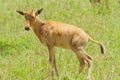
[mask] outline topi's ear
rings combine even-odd
[[[22,15],[24,15],[24,12],[23,11],[19,11],[17,10],[15,11]]]
[[[35,12],[36,17],[38,15],[42,12],[43,8],[41,8],[41,9]]]

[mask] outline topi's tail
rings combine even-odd
[[[105,49],[103,44],[97,41],[92,39],[91,37],[90,40],[91,41],[99,45],[101,50],[101,53],[104,54],[104,51]]]

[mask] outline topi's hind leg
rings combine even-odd
[[[90,56],[86,54],[86,52],[83,50],[83,48],[80,48],[80,47],[76,49],[76,48],[73,49],[74,52],[75,52],[80,62],[81,65],[80,68],[79,72],[81,72],[83,69],[85,64],[85,61],[87,62],[88,65],[88,75],[87,76],[90,79],[91,77],[90,75],[91,75],[91,68],[92,68],[92,58]],[[84,60],[86,60],[84,61]]]
[[[80,59],[80,65],[79,72],[80,74],[85,66],[85,62],[84,59]]]
[[[81,58],[81,56],[77,54],[76,55],[79,61],[80,65],[78,73],[80,74],[85,66],[85,62],[83,58]]]
[[[90,79],[91,79],[92,66],[93,65],[92,62],[93,61],[91,57],[88,55],[87,55],[85,51],[83,51],[89,59],[89,61],[87,61],[88,65],[88,73],[87,78]]]

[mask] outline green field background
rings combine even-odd
[[[104,7],[104,3],[98,7],[93,8],[89,0],[0,0],[0,80],[45,80],[48,75],[49,74],[50,74],[49,70],[48,70],[50,66],[48,56],[48,52],[47,48],[40,43],[38,39],[34,34],[32,30],[32,28],[29,32],[24,30],[25,22],[24,17],[19,15],[16,11],[17,10],[37,10],[41,8],[43,8],[44,9],[39,18],[44,21],[58,21],[70,24],[75,25],[81,28],[92,37],[92,38],[101,42],[105,45],[106,50],[105,51],[105,56],[101,55],[99,46],[90,42],[86,47],[85,49],[87,53],[93,57],[93,63],[92,76],[92,80],[120,80],[120,6],[118,2],[118,0],[109,0],[109,8]],[[86,80],[87,72],[87,65],[86,67],[80,75],[76,74],[78,73],[79,63],[76,56],[71,50],[67,50],[59,48],[56,48],[56,53],[57,65],[60,76],[59,77],[54,77],[54,80]]]

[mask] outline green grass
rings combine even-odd
[[[0,3],[0,80],[43,80],[47,77],[49,72],[48,68],[50,67],[48,60],[48,52],[46,47],[42,45],[34,34],[32,30],[28,32],[24,30],[24,21],[25,21],[23,17],[16,13],[16,10],[27,10],[31,9],[36,10],[41,8],[45,8],[44,9],[42,13],[39,17],[43,20],[46,21],[53,20],[71,24],[75,25],[81,28],[86,32],[93,38],[97,40],[102,42],[105,46],[106,47],[106,51],[104,56],[101,55],[100,51],[99,46],[96,45],[90,42],[87,46],[85,50],[87,51],[87,53],[93,57],[94,61],[92,76],[92,80],[120,80],[120,67],[120,13],[120,6],[117,2],[117,0],[110,0],[109,3],[110,8],[109,10],[103,7],[94,9],[92,7],[88,0],[35,0],[1,0]],[[79,66],[79,63],[75,55],[72,51],[58,48],[56,50],[57,65],[60,76],[59,79],[55,76],[55,80],[86,80],[87,70],[87,66],[80,75],[77,75],[78,70]]]

